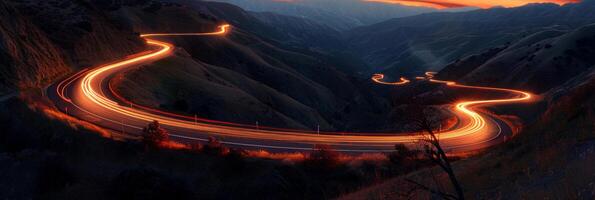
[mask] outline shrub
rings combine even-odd
[[[217,138],[210,136],[206,145],[205,144],[202,151],[210,154],[223,154],[227,152],[228,150],[229,149],[225,148]]]
[[[340,163],[340,162],[339,158],[340,154],[332,149],[329,145],[316,145],[314,151],[310,153],[310,154],[304,162],[306,164],[309,166],[320,169],[331,169],[337,167]]]
[[[165,129],[161,128],[159,122],[155,120],[155,121],[151,122],[148,126],[143,129],[143,132],[142,139],[145,144],[152,146],[158,146],[162,143],[169,140],[169,134]]]

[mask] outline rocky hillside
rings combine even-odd
[[[87,1],[69,0],[35,1],[21,0],[2,1],[0,24],[1,22],[0,53],[2,57],[2,76],[7,78],[2,80],[5,87],[16,88],[39,87],[51,82],[57,78],[82,67],[88,67],[124,56],[144,49],[144,43],[132,29],[116,21],[105,14],[105,10]]]
[[[576,4],[569,4],[562,6],[551,4],[533,4],[516,8],[499,8],[453,13],[433,13],[394,19],[368,26],[354,29],[348,32],[349,43],[353,45],[356,52],[361,52],[364,60],[371,66],[377,67],[371,69],[372,72],[385,71],[389,73],[397,73],[423,71],[428,69],[439,70],[449,63],[491,47],[504,45],[517,42],[529,35],[539,32],[555,29],[568,31],[595,22],[595,14],[591,11],[595,10],[595,1],[587,0]]]

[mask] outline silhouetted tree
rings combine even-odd
[[[456,195],[453,195],[435,190],[416,182],[412,180],[408,180],[409,182],[414,184],[425,190],[441,196],[446,199],[464,199],[464,195],[463,190],[455,175],[450,163],[449,159],[446,154],[440,143],[439,139],[434,132],[436,127],[434,122],[430,118],[427,113],[423,112],[423,108],[420,114],[415,121],[421,130],[422,137],[421,141],[423,144],[423,151],[425,156],[433,163],[439,166],[448,176],[453,188],[455,189]]]
[[[148,126],[143,129],[142,140],[145,144],[153,146],[153,147],[158,146],[163,142],[170,140],[169,139],[169,134],[165,129],[161,128],[159,122],[156,120],[148,124]]]

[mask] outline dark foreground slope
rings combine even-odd
[[[116,140],[99,136],[95,130],[90,130],[71,121],[67,122],[42,115],[46,108],[28,105],[20,100],[12,99],[0,102],[0,168],[0,199],[156,199],[327,199],[355,189],[376,180],[393,171],[390,164],[382,160],[339,160],[337,156],[308,158],[301,154],[277,155],[279,159],[288,158],[287,161],[249,157],[242,151],[228,151],[215,145],[205,146],[194,145],[192,150],[157,149],[149,148],[136,140],[120,141],[118,135],[113,135]]]

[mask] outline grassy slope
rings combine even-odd
[[[595,189],[595,134],[595,108],[593,104],[595,97],[593,93],[595,89],[595,79],[591,79],[588,83],[576,88],[553,104],[549,108],[539,121],[527,127],[525,131],[512,141],[484,156],[461,163],[460,169],[465,172],[461,176],[470,197],[483,198],[501,197],[505,199],[512,198],[568,198],[572,199],[583,198],[593,198]]]
[[[428,70],[439,70],[448,63],[484,49],[520,40],[526,35],[550,29],[554,27],[560,29],[573,29],[594,22],[591,14],[595,4],[591,1],[582,1],[578,4],[571,4],[561,7],[549,4],[531,5],[514,8],[503,8],[483,9],[465,12],[445,13],[430,13],[410,17],[398,18],[372,25],[356,28],[348,32],[350,42],[371,67],[376,67],[375,72],[382,71],[388,74],[409,73]]]
[[[154,13],[148,13],[133,7],[121,9],[116,13],[129,19],[139,31],[175,32],[204,31],[212,30],[218,23],[211,21],[213,16],[234,24],[232,32],[225,37],[165,37],[192,56],[192,59],[188,58],[178,59],[162,69],[140,70],[134,73],[134,77],[120,91],[127,96],[150,105],[162,104],[164,108],[203,117],[252,124],[257,121],[266,126],[288,127],[315,130],[319,123],[321,130],[364,130],[373,129],[382,124],[377,121],[386,114],[387,102],[365,88],[363,82],[368,83],[368,79],[363,80],[355,78],[338,70],[340,66],[327,56],[290,48],[272,39],[281,37],[278,32],[239,8],[217,3],[195,3],[188,6],[165,6]],[[143,90],[135,90],[135,86],[141,86]],[[168,75],[159,78],[160,72]],[[174,106],[177,104],[187,104],[187,106]],[[197,24],[190,27],[186,24]],[[189,9],[191,5],[197,9]],[[178,95],[179,91],[185,94]]]
[[[309,125],[319,123],[325,127],[330,126],[316,111],[273,89],[231,70],[195,61],[188,57],[180,56],[175,56],[137,70],[128,74],[123,84],[118,84],[127,97],[142,104],[165,109],[190,113],[195,112],[198,116],[211,119],[233,121],[248,124],[258,121],[262,124],[274,124],[283,126],[310,129]]]
[[[595,78],[587,76],[583,83],[571,89],[549,106],[544,115],[536,122],[528,127],[514,139],[483,154],[466,160],[455,162],[455,170],[464,187],[467,197],[473,199],[518,199],[522,198],[539,199],[547,198],[564,199],[592,199],[595,195],[595,148],[595,134],[594,130],[595,112],[594,102]],[[343,197],[345,199],[387,199],[402,198],[401,194],[407,186],[400,177],[382,183]],[[408,175],[411,177],[428,176],[428,170]]]

